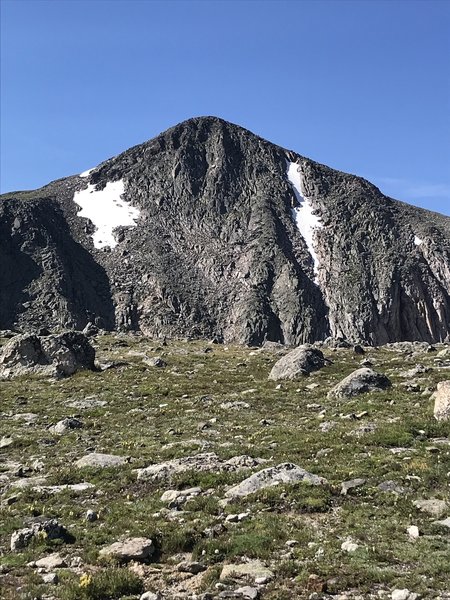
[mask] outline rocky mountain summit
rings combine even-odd
[[[262,139],[247,130],[214,117],[192,118],[84,173],[55,181],[37,191],[8,193],[0,198],[0,328],[27,331],[45,326],[53,330],[83,329],[89,321],[106,330],[139,331],[151,336],[218,338],[225,341],[257,345],[267,340],[293,345],[323,340],[330,336],[377,345],[403,340],[444,341],[450,338],[450,218],[408,205],[384,196],[376,187],[362,178],[339,172]]]

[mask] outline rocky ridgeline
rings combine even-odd
[[[89,320],[102,328],[172,337],[205,337],[255,345],[268,340],[294,345],[326,339],[329,335],[377,345],[401,340],[444,341],[450,335],[450,219],[391,199],[363,179],[334,170],[264,140],[242,128],[213,117],[193,118],[97,166],[85,175],[60,179],[38,190],[4,195],[0,201],[0,328],[27,330],[45,325],[53,329],[82,329]],[[80,216],[73,195],[90,187],[98,193],[121,181],[124,186],[124,200],[140,211],[136,225],[116,228],[114,248],[93,246],[94,223]],[[317,273],[307,242],[295,223],[293,210],[300,207],[287,173],[288,162],[296,163],[303,193],[322,224],[312,240],[317,258]]]
[[[84,333],[18,335],[4,341],[0,351],[2,407],[0,450],[0,584],[6,598],[74,599],[121,598],[148,600],[282,599],[291,597],[313,600],[411,600],[450,597],[444,581],[450,523],[448,484],[450,437],[450,347],[406,342],[382,348],[352,346],[340,340],[288,349],[270,342],[262,348],[229,348],[220,344],[172,343],[161,346],[142,336],[99,335],[90,328]],[[413,576],[420,557],[422,577]],[[36,412],[17,412],[20,405]],[[102,361],[95,367],[96,350]],[[117,367],[101,370],[99,364]]]

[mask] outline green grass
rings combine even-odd
[[[264,600],[309,596],[310,575],[315,575],[339,592],[354,588],[364,595],[403,586],[430,598],[448,588],[450,544],[447,532],[431,524],[434,518],[414,508],[413,499],[436,497],[449,501],[450,446],[432,441],[450,436],[450,424],[434,421],[430,397],[404,390],[399,372],[421,363],[434,368],[433,353],[414,358],[377,348],[368,353],[376,362],[376,369],[387,373],[393,381],[392,389],[343,401],[327,399],[327,390],[360,365],[351,351],[325,352],[334,363],[308,378],[281,383],[281,388],[266,378],[278,355],[239,347],[210,346],[204,342],[171,342],[163,348],[143,337],[103,336],[96,339],[98,357],[110,360],[125,360],[129,366],[100,373],[83,372],[62,381],[25,378],[0,383],[3,417],[0,421],[0,436],[11,435],[15,444],[0,451],[0,472],[9,476],[7,460],[32,468],[36,458],[43,462],[42,472],[30,471],[30,475],[46,474],[49,486],[89,481],[96,487],[78,494],[68,491],[57,494],[29,490],[6,490],[1,499],[18,494],[16,503],[0,506],[0,559],[10,570],[0,581],[7,599],[17,598],[16,589],[21,587],[20,598],[37,597],[50,591],[27,564],[56,549],[69,561],[78,555],[98,583],[109,572],[110,598],[138,594],[133,587],[136,576],[126,568],[109,570],[98,561],[99,549],[125,536],[148,536],[156,542],[155,564],[166,570],[178,553],[189,553],[209,567],[199,588],[213,591],[223,562],[245,557],[266,560],[276,575],[263,594]],[[329,480],[321,487],[305,485],[279,486],[221,505],[227,489],[249,475],[253,470],[213,473],[194,471],[179,474],[170,481],[137,481],[135,469],[169,459],[201,453],[214,452],[224,460],[241,453],[267,460],[264,467],[290,461]],[[76,539],[72,544],[39,541],[18,554],[9,552],[9,536],[34,514],[57,518]],[[130,463],[115,469],[76,469],[74,461],[90,451],[115,453],[130,457]],[[179,514],[169,515],[160,498],[165,490],[200,486],[204,493],[187,503]],[[79,592],[79,576],[67,569],[51,593],[64,600]],[[77,415],[84,428],[59,436],[52,434],[48,427],[64,417]],[[450,377],[448,370],[435,369],[417,379],[422,390]],[[106,406],[80,410],[67,404],[90,397],[106,401]],[[340,482],[358,477],[366,478],[366,484],[341,497]],[[402,497],[380,491],[377,485],[391,479],[407,491]],[[164,369],[146,367],[142,362],[143,355],[162,356],[169,365]],[[38,420],[30,427],[10,416],[26,412],[36,412]],[[361,546],[353,555],[341,551],[341,543],[350,536]],[[239,523],[225,523],[226,514],[250,511],[250,517]],[[222,402],[245,401],[251,408],[235,410],[221,408]],[[418,525],[422,535],[412,543],[405,531],[410,524]],[[96,510],[100,519],[89,524],[84,517],[88,509]],[[375,430],[357,437],[355,430],[371,422]],[[285,558],[287,540],[297,540],[289,558]],[[318,426],[328,420],[336,424],[326,433]],[[405,448],[401,454],[392,454],[391,449]],[[314,389],[306,388],[311,382],[320,384]],[[260,424],[261,419],[270,419],[270,425]],[[137,581],[146,585],[145,573]],[[199,429],[199,423],[209,423],[206,429]]]

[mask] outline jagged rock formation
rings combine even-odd
[[[0,201],[0,329],[39,327],[44,324],[51,328],[82,328],[90,321],[105,329],[136,330],[155,336],[206,336],[255,345],[268,340],[294,345],[335,337],[376,344],[405,340],[440,341],[450,337],[450,218],[387,198],[374,186],[363,179],[334,170],[272,144],[239,127],[211,116],[186,121],[151,140],[107,161],[82,176],[73,176],[54,182],[37,191],[5,194]],[[83,209],[113,188],[112,182],[124,187],[123,201],[139,216],[114,230],[114,244],[93,246],[94,223],[78,215],[83,198]],[[304,205],[321,224],[308,239],[301,226],[310,216],[300,209]],[[288,163],[295,163],[301,189],[295,189],[287,175]]]

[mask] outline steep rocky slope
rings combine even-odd
[[[258,344],[267,339],[294,345],[334,336],[380,344],[397,340],[441,341],[450,337],[450,219],[385,197],[377,188],[363,179],[334,170],[272,144],[239,127],[213,117],[193,118],[83,174],[62,179],[34,192],[4,194],[0,202],[0,328],[23,328],[45,324],[51,328],[80,327],[93,320],[103,327],[140,331],[152,335],[185,336],[214,336],[232,342]],[[113,182],[124,190],[123,198],[117,197],[114,207],[134,207],[137,218],[114,230],[114,244],[94,244],[96,225],[78,214],[108,196]],[[100,218],[110,213],[99,203]],[[308,234],[310,223],[319,225]]]

